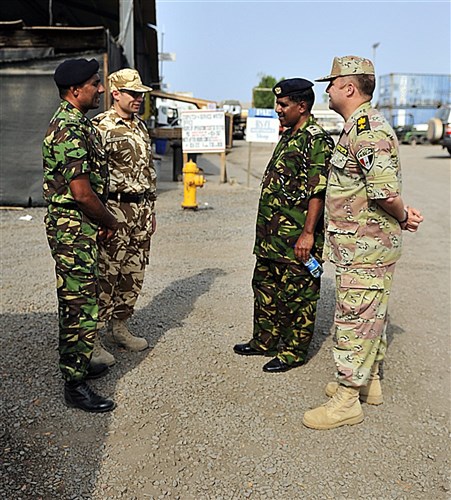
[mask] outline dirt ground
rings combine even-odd
[[[333,376],[331,327],[334,303],[333,267],[326,264],[314,341],[307,364],[282,375],[262,373],[263,358],[242,358],[233,353],[233,344],[250,338],[252,325],[252,297],[250,283],[254,261],[252,250],[260,178],[272,149],[270,145],[252,145],[250,182],[247,186],[248,144],[238,140],[227,158],[228,184],[219,184],[219,158],[214,155],[198,157],[208,182],[198,193],[200,211],[182,211],[182,184],[170,182],[172,159],[169,154],[162,160],[157,207],[158,225],[144,287],[131,328],[148,339],[151,347],[143,353],[133,354],[111,348],[118,361],[108,376],[93,383],[96,390],[115,399],[118,407],[111,414],[93,415],[66,408],[62,400],[62,383],[57,366],[57,324],[53,269],[42,222],[44,208],[1,211],[1,261],[2,265],[0,399],[0,498],[11,499],[146,499],[150,498],[209,499],[449,499],[450,347],[450,158],[437,146],[401,146],[405,201],[421,209],[426,219],[417,235],[406,234],[403,257],[397,267],[390,309],[389,348],[384,367],[384,404],[376,408],[364,404],[365,422],[331,431],[312,431],[301,426],[303,412],[325,401],[324,386]],[[31,220],[19,219],[30,214]]]

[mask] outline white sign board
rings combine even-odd
[[[246,134],[246,142],[254,142],[277,143],[279,139],[279,118],[259,117],[247,117]]]
[[[221,152],[224,152],[226,147],[225,132],[225,114],[223,110],[206,110],[189,110],[181,112],[182,124],[182,147],[184,153]]]

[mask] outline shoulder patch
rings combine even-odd
[[[372,167],[374,163],[375,158],[374,149],[373,147],[364,147],[358,151],[356,155],[356,157],[359,163],[365,170],[369,171]]]
[[[323,131],[322,130],[319,126],[313,124],[306,127],[306,130],[313,136],[317,135],[322,134]]]
[[[367,115],[366,115],[359,117],[357,120],[357,134],[359,134],[365,131],[367,131],[371,130],[369,119]]]

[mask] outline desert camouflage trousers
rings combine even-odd
[[[387,344],[385,324],[387,317],[387,310],[392,284],[395,264],[383,267],[371,269],[347,269],[336,266],[336,299],[335,322],[335,336],[336,344],[333,350],[334,358],[337,368],[337,380],[344,385],[359,387],[367,384],[373,363],[383,361],[386,352]]]
[[[272,355],[276,355],[284,362],[288,364],[305,361],[307,353],[314,331],[317,302],[320,295],[320,279],[313,278],[303,264],[296,265],[280,263],[269,259],[257,258],[252,281],[254,297],[254,324],[252,346],[265,351]]]
[[[135,203],[121,203],[109,200],[108,208],[116,218],[119,224],[118,230],[110,241],[99,243],[99,270],[100,276],[99,283],[100,287],[99,304],[99,328],[103,327],[107,321],[112,319],[127,320],[133,313],[135,304],[141,291],[144,279],[145,268],[149,261],[152,225],[152,211],[151,202],[147,201],[139,204]]]
[[[46,230],[48,241],[55,264],[57,294],[58,300],[60,369],[66,382],[84,380],[92,354],[94,337],[97,325],[98,313],[98,252],[96,240],[97,236],[97,226],[83,216],[79,210],[66,210],[50,206],[45,219]]]

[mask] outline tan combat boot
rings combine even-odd
[[[345,425],[352,425],[357,424],[363,421],[364,417],[359,400],[359,391],[357,388],[340,385],[334,395],[328,402],[321,406],[312,410],[305,412],[303,420],[303,424],[307,427],[314,429],[326,430],[336,428]]]
[[[377,361],[372,367],[369,379],[367,385],[360,387],[360,399],[361,401],[371,405],[379,405],[383,403],[383,399],[380,380],[379,371],[379,364]],[[326,385],[325,392],[327,396],[332,397],[336,392],[339,386],[338,382],[331,382]]]
[[[104,349],[102,345],[99,332],[96,332],[94,342],[93,351],[90,363],[91,365],[95,365],[104,364],[108,366],[114,365],[116,361],[113,355]]]
[[[148,347],[148,343],[146,339],[134,336],[129,330],[125,321],[113,319],[110,323],[106,333],[106,338],[112,343],[123,347],[131,351],[137,352],[145,349]]]

